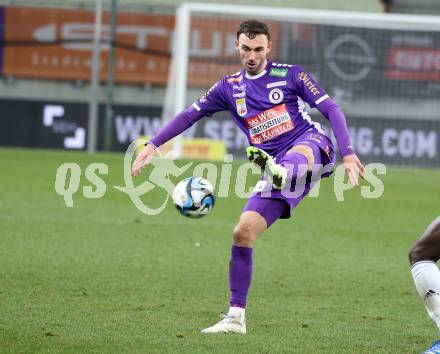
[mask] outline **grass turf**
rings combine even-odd
[[[296,209],[294,218],[277,222],[257,243],[254,255],[254,276],[247,313],[248,334],[244,336],[202,335],[200,329],[217,322],[219,312],[228,310],[228,263],[232,229],[245,202],[232,194],[227,198],[218,198],[213,214],[199,220],[185,219],[170,205],[158,216],[145,216],[134,207],[127,196],[111,187],[123,184],[123,154],[98,154],[92,157],[79,153],[10,149],[0,149],[1,172],[0,207],[0,353],[54,352],[205,353],[415,353],[424,350],[439,334],[428,318],[413,285],[407,260],[407,251],[432,219],[438,214],[439,170],[388,169],[386,176],[381,176],[385,185],[384,195],[378,199],[362,199],[358,189],[345,192],[345,202],[337,202],[332,189],[333,179],[323,181],[319,198],[308,198]],[[74,208],[68,208],[53,188],[58,165],[65,162],[77,162],[83,171],[79,191],[73,196]],[[92,162],[105,162],[109,167],[109,174],[102,177],[107,186],[106,194],[101,199],[87,199],[82,196],[82,186],[91,184],[84,177],[85,167]],[[151,191],[146,200],[153,202],[163,196],[163,192]],[[147,176],[147,171],[135,180],[137,184]],[[249,185],[255,182],[256,176],[249,178]]]

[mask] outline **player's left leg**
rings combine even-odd
[[[440,258],[440,216],[430,224],[421,237],[411,249],[409,253],[409,258],[411,266],[411,272],[417,290],[424,302],[428,313],[431,318],[440,330],[440,272],[436,263]],[[436,341],[425,353],[440,353],[440,341]]]
[[[265,174],[275,189],[283,189],[289,181],[293,186],[296,181],[306,177],[312,173],[323,173],[314,177],[318,179],[324,176],[329,176],[332,172],[334,161],[334,156],[333,147],[330,141],[325,135],[315,132],[306,133],[284,154],[275,159],[261,149],[254,147],[250,147],[246,150],[249,160],[258,165]],[[285,187],[291,189],[291,185]]]
[[[272,186],[276,189],[283,189],[288,181],[294,181],[305,174],[307,171],[311,171],[311,167],[314,163],[313,149],[306,145],[295,145],[289,152],[278,161],[261,149],[254,147],[250,147],[246,150],[249,160],[259,166],[262,172],[266,175]]]
[[[271,184],[274,188],[279,189],[283,188],[286,184],[288,172],[286,168],[277,163],[275,159],[263,150],[253,146],[251,146],[246,149],[246,153],[249,160],[255,164],[260,167],[262,173],[266,175]]]

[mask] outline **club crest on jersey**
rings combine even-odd
[[[282,90],[278,88],[274,88],[276,89],[272,89],[269,93],[269,101],[273,104],[277,104],[283,101],[284,97],[284,94]]]
[[[244,117],[247,113],[247,109],[246,102],[245,98],[241,98],[236,100],[236,106],[237,112],[240,117]]]

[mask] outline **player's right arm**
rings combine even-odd
[[[210,116],[217,111],[227,110],[227,105],[225,97],[223,93],[223,79],[212,86],[206,93],[190,106],[180,113],[178,114],[163,127],[160,130],[146,145],[144,149],[139,153],[134,162],[132,168],[132,176],[136,176],[143,167],[148,164],[150,160],[155,154],[156,149],[168,141],[182,133],[203,117],[206,116]]]

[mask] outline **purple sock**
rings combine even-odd
[[[245,308],[246,304],[247,295],[251,282],[253,270],[253,249],[246,247],[232,246],[229,272],[230,286],[230,306]]]

